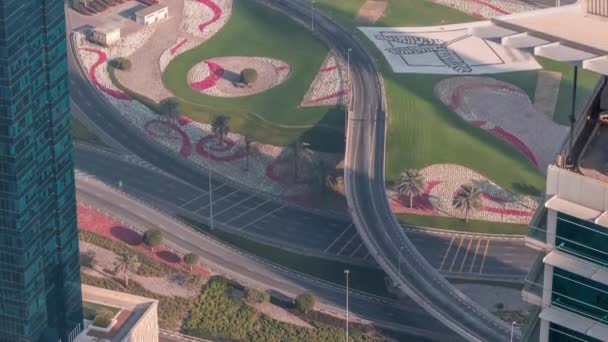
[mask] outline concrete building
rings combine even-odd
[[[538,306],[535,319],[531,320],[525,330],[522,341],[561,342],[593,342],[608,341],[608,114],[608,88],[606,77],[608,73],[608,0],[584,0],[572,5],[495,18],[479,29],[472,29],[471,33],[482,38],[502,41],[503,45],[533,51],[535,55],[573,65],[574,81],[572,94],[559,94],[577,99],[577,71],[581,67],[603,75],[583,111],[577,114],[572,104],[570,118],[570,134],[561,147],[554,164],[548,167],[545,204],[541,206],[532,220],[526,241],[529,247],[539,249],[539,255],[528,275],[522,293],[525,300]]]
[[[33,0],[1,0],[0,5],[0,124],[0,342],[69,341],[82,327],[79,257],[76,214],[69,92],[67,52],[63,1]]]
[[[135,13],[136,22],[142,25],[150,25],[165,19],[168,18],[169,13],[168,12],[168,6],[160,1],[159,3],[146,7],[140,10]]]
[[[112,23],[110,23],[94,28],[91,33],[91,40],[100,44],[104,46],[110,46],[118,42],[121,38],[121,32],[120,27]]]
[[[86,306],[91,303],[98,306],[110,307],[115,309],[115,315],[110,326],[105,329],[94,327],[89,320],[85,320],[85,328],[76,338],[73,342],[91,342],[100,339],[110,342],[159,342],[158,312],[158,301],[156,300],[86,285],[82,285],[82,299]]]

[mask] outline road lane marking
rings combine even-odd
[[[489,239],[485,241],[487,242],[486,244],[484,254],[480,268],[479,273],[480,274],[482,274],[483,269],[485,262],[485,261],[487,254],[490,241]]]
[[[458,246],[458,248],[452,260],[452,262],[450,268],[448,272],[452,272],[453,267],[455,263],[461,247],[464,240],[464,236],[462,236]]]
[[[224,224],[228,224],[229,223],[236,219],[237,219],[246,214],[256,209],[269,202],[271,200],[265,200],[265,201],[254,207],[249,209],[225,222]]]
[[[179,207],[185,208],[185,206],[200,198],[206,194],[208,192],[203,192],[205,193],[202,193],[196,196],[190,200],[185,203],[184,203]]]
[[[340,255],[345,248],[349,245],[351,244],[351,243],[358,235],[356,232],[351,239],[338,251],[337,255]]]
[[[455,236],[452,236],[449,244],[448,248],[447,248],[443,258],[440,266],[439,269],[440,270],[442,269],[444,264],[446,260],[452,245],[455,238]]]
[[[337,238],[325,249],[323,253],[327,253],[330,248],[343,236],[346,232],[347,231],[352,227],[353,223],[352,223],[348,225],[343,232],[339,234]]]
[[[267,213],[262,215],[256,219],[250,222],[239,228],[238,229],[238,230],[242,230],[251,225],[268,216],[285,207],[287,205],[283,204],[277,208]]]
[[[212,199],[215,205],[217,202],[222,200],[230,196],[239,191],[238,189],[230,193],[221,197],[218,199]],[[194,211],[196,213],[197,213],[201,210],[205,209],[210,206],[211,202],[206,205]],[[214,213],[214,216],[219,215],[219,213]]]
[[[481,239],[479,239],[477,245],[473,259],[473,260],[470,267],[469,272],[470,273],[472,273],[473,269],[479,249],[481,241]]]
[[[362,241],[359,246],[349,255],[349,257],[353,257],[360,249],[364,244]]]
[[[224,212],[250,199],[256,195],[254,194],[251,195],[241,200],[226,208],[217,213],[214,213],[215,216],[218,216]],[[219,200],[221,200],[226,197],[226,196],[221,199]],[[232,192],[229,196],[233,194]]]
[[[466,252],[460,267],[459,273],[462,273],[462,271],[469,253],[470,249],[473,239],[470,239],[469,243],[467,247]]]

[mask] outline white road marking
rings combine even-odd
[[[251,225],[268,216],[285,207],[286,205],[284,204],[279,207],[263,215],[243,226],[239,228],[238,229],[238,230],[242,230]]]
[[[327,253],[330,248],[343,236],[346,232],[347,231],[351,228],[353,224],[349,224],[343,232],[339,234],[337,238],[324,250],[324,253]]]
[[[482,274],[484,265],[487,254],[490,241],[491,240],[486,240],[487,243],[486,243],[484,255],[479,272],[479,274]]]
[[[451,247],[455,238],[456,237],[452,236],[449,244],[448,248],[447,248],[441,263],[439,269],[440,270],[442,269],[444,264],[451,249]]]

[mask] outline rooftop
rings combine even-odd
[[[145,16],[156,12],[167,7],[167,6],[164,2],[160,2],[155,4],[141,9],[136,12],[136,15]]]
[[[111,342],[119,342],[124,340],[135,327],[139,324],[142,317],[150,310],[155,310],[158,304],[157,300],[91,286],[82,284],[82,292],[83,302],[96,304],[100,306],[107,307],[116,308],[118,312],[115,317],[117,322],[107,333],[86,328],[75,340],[75,342],[87,342],[94,341],[95,337],[104,339]]]

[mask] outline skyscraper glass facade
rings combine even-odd
[[[80,329],[82,322],[82,312],[71,134],[71,123],[68,90],[64,2],[57,0],[0,0],[0,342],[43,341],[69,341],[69,334]]]

